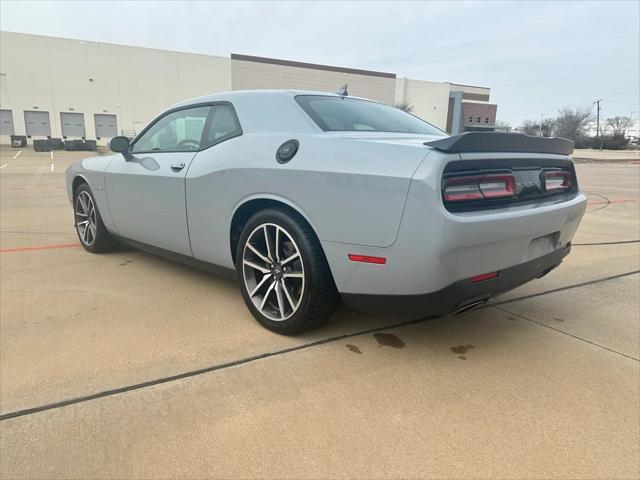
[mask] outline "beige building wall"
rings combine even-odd
[[[231,58],[232,72],[232,90],[263,89],[295,89],[334,92],[347,83],[349,95],[365,97],[388,104],[393,104],[395,95],[395,74],[368,71],[294,62],[232,54]]]
[[[464,101],[489,102],[490,89],[483,87],[399,78],[393,73],[363,70],[234,54],[230,58],[16,33],[0,32],[0,109],[11,110],[15,134],[26,134],[24,111],[48,112],[52,137],[62,137],[60,112],[84,113],[85,138],[96,139],[94,114],[109,114],[117,116],[117,134],[133,135],[145,126],[159,113],[180,100],[222,91],[246,89],[301,89],[333,92],[346,83],[350,95],[370,98],[390,105],[406,103],[414,107],[411,113],[445,130],[449,113],[450,92],[460,91]],[[9,136],[0,136],[0,143],[9,143]],[[104,145],[108,140],[103,138],[99,143]]]
[[[442,82],[433,82],[403,78],[398,78],[395,91],[395,104],[400,104],[405,103],[413,108],[411,113],[419,117],[437,127],[444,130],[447,122],[448,104],[449,100],[450,84]]]
[[[87,139],[96,139],[94,114],[116,114],[118,133],[138,131],[169,105],[188,98],[231,89],[231,70],[229,58],[209,56],[100,43],[5,32],[0,32],[0,72],[3,76],[3,87],[0,102],[2,110],[11,110],[15,134],[25,134],[24,111],[36,110],[49,112],[52,137],[62,137],[60,112],[84,113],[85,134]],[[8,144],[9,138],[2,135],[0,141]],[[106,138],[99,143],[106,144]]]

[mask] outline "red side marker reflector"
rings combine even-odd
[[[477,283],[486,280],[498,277],[498,272],[496,271],[497,272],[492,272],[475,276],[470,278],[471,282],[473,283]]]
[[[348,257],[351,261],[358,262],[377,264],[381,265],[386,264],[386,258],[382,257],[369,256],[357,254],[348,254]]]

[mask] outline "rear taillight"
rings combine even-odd
[[[511,174],[490,174],[488,175],[481,175],[458,177],[452,177],[445,180],[443,192],[443,197],[445,201],[450,202],[487,199],[504,198],[515,196],[515,177]]]
[[[444,192],[443,193],[445,201],[453,201],[474,200],[483,199],[484,197],[480,191],[479,182],[482,177],[480,176],[472,176],[468,177],[456,177],[445,180]]]
[[[545,190],[549,192],[560,191],[566,190],[572,188],[572,173],[565,171],[546,171],[544,177],[545,175]]]

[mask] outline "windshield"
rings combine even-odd
[[[397,108],[371,101],[346,97],[342,97],[315,95],[299,95],[294,98],[302,108],[314,121],[317,125],[325,131],[361,131],[409,133],[435,135],[444,135],[442,131],[422,120]]]

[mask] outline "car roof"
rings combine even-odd
[[[203,103],[222,101],[232,101],[235,99],[242,99],[256,96],[277,98],[288,97],[294,97],[298,95],[317,95],[339,97],[341,96],[333,92],[304,90],[280,89],[257,89],[255,90],[237,90],[221,92],[193,98],[181,101],[170,108],[175,108]],[[366,100],[370,100],[360,97],[348,97]]]

